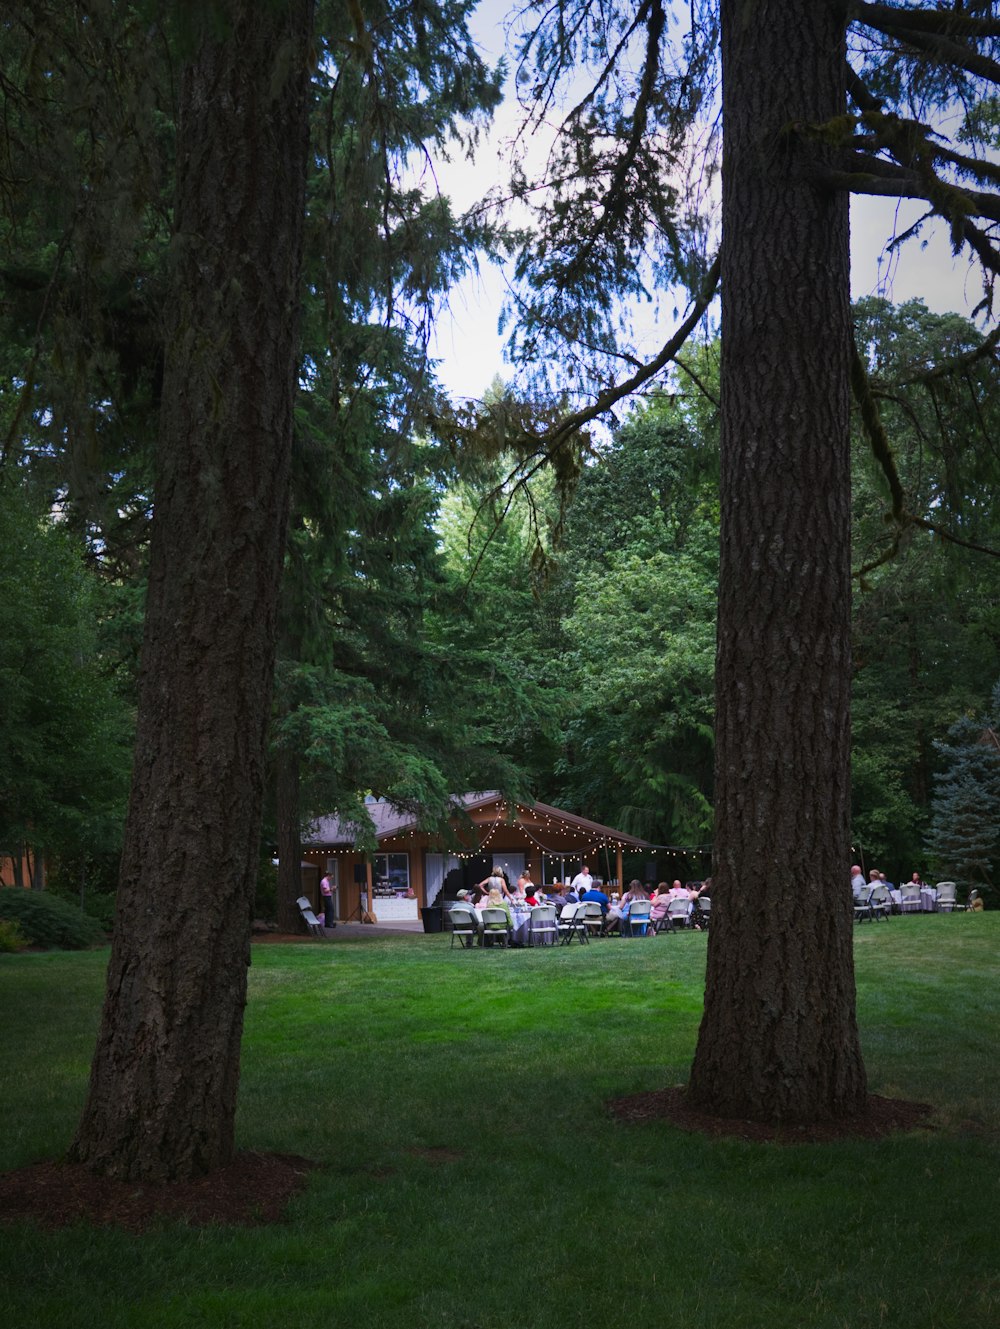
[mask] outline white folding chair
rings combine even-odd
[[[300,913],[308,929],[310,935],[325,937],[324,927],[313,910],[310,900],[306,896],[301,896],[296,900]]]
[[[888,922],[891,911],[891,898],[887,887],[883,885],[877,885],[870,890],[868,902],[872,920],[881,919]]]
[[[628,915],[622,918],[622,936],[629,937],[636,935],[645,936],[649,933],[651,901],[635,900],[630,905]]]
[[[575,935],[582,944],[589,941],[585,918],[586,906],[581,904],[568,904],[563,907],[558,920],[559,937],[561,944],[570,945]]]
[[[452,936],[450,948],[454,947],[455,938],[458,937],[461,949],[468,949],[474,947],[478,930],[475,917],[469,908],[453,908],[448,911],[448,919]]]
[[[690,924],[691,904],[690,900],[681,898],[672,898],[668,906],[667,914],[671,932],[679,927],[684,929],[688,928]]]
[[[918,884],[907,883],[900,886],[900,913],[920,912],[921,906],[920,888]]]
[[[509,944],[510,936],[510,920],[506,910],[501,908],[482,908],[483,929],[482,938],[484,947],[498,945],[505,949]]]
[[[957,908],[956,891],[956,883],[952,881],[944,881],[936,883],[937,901],[937,911],[942,912],[951,912]]]
[[[578,916],[582,921],[589,937],[602,934],[604,918],[599,901],[585,901],[580,904],[578,911]]]
[[[532,908],[530,918],[528,932],[529,946],[546,945],[554,944],[558,938],[558,925],[557,910],[555,905],[540,905]]]

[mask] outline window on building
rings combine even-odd
[[[410,885],[409,856],[405,853],[383,853],[373,855],[373,891],[375,896],[382,898],[405,896]]]
[[[543,859],[543,885],[548,886],[557,880],[563,882],[572,881],[580,870],[582,860],[577,856],[544,854]]]

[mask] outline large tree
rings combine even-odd
[[[995,3],[932,8],[835,0],[726,0],[689,6],[690,22],[679,43],[670,44],[668,6],[657,0],[631,7],[564,0],[528,6],[535,20],[519,50],[537,122],[551,117],[559,79],[578,58],[596,70],[596,85],[570,104],[550,165],[539,243],[521,256],[527,316],[517,348],[525,360],[570,339],[573,376],[592,389],[573,426],[609,409],[669,364],[704,307],[719,268],[703,259],[706,229],[692,209],[705,174],[691,173],[689,146],[711,89],[716,19],[721,14],[723,165],[721,288],[723,310],[721,552],[716,701],[716,920],[710,940],[706,1007],[688,1093],[700,1106],[721,1114],[792,1120],[849,1115],[863,1109],[867,1093],[855,1020],[850,898],[844,883],[849,856],[850,502],[848,413],[851,389],[864,404],[865,427],[887,476],[893,469],[859,356],[853,355],[849,310],[848,194],[851,190],[922,199],[984,266],[988,298],[1000,263],[995,242],[997,168],[984,150],[995,130],[996,45],[1000,32]],[[636,302],[670,281],[685,281],[696,295],[689,316],[652,359],[639,366],[635,341],[622,345],[621,299]],[[901,528],[932,521],[893,495],[889,520]],[[950,143],[939,111],[962,108]],[[624,55],[639,62],[638,77],[628,77]]]
[[[187,8],[179,40],[185,55],[179,93],[172,314],[160,416],[151,570],[145,622],[136,752],[106,998],[86,1106],[71,1153],[75,1159],[109,1175],[166,1179],[194,1175],[228,1161],[232,1147],[274,646],[277,596],[285,533],[297,344],[297,308],[304,209],[312,0],[220,0],[195,14]]]
[[[822,124],[845,112],[846,31],[842,4],[796,0],[777,6],[737,2],[722,5],[723,108],[721,552],[716,671],[715,900],[704,1015],[688,1093],[718,1113],[794,1119],[857,1111],[864,1104],[866,1084],[855,1018],[851,899],[842,887],[850,821],[850,549],[849,396],[850,342],[848,196],[813,182],[801,162],[815,159],[810,144],[789,137],[790,124]]]

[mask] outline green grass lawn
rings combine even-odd
[[[1000,914],[904,917],[855,929],[860,1021],[872,1090],[932,1102],[934,1129],[877,1142],[791,1147],[704,1140],[660,1123],[624,1127],[607,1115],[606,1098],[683,1082],[693,1052],[701,1006],[706,937],[696,934],[530,952],[450,952],[446,935],[254,947],[238,1129],[240,1147],[307,1154],[323,1163],[282,1224],[262,1229],[161,1227],[140,1237],[91,1227],[44,1234],[28,1224],[0,1228],[0,1324],[14,1328],[212,1326],[491,1329],[526,1326],[789,1329],[900,1325],[908,1329],[995,1329],[1000,1323],[1000,1103],[997,1090]],[[0,1171],[57,1155],[66,1147],[81,1109],[107,953],[53,953],[0,957]]]

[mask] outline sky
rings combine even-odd
[[[919,202],[870,197],[854,197],[851,204],[852,298],[879,293],[897,304],[920,297],[932,311],[969,314],[983,295],[977,273],[965,257],[953,258],[945,225],[940,222],[890,254],[886,243],[913,223],[924,208]],[[452,292],[447,309],[439,319],[432,348],[441,382],[455,398],[479,398],[497,375],[509,379],[513,374],[503,355],[505,337],[497,330],[506,283],[502,272],[484,263],[479,274],[467,277]],[[506,178],[504,147],[519,127],[520,112],[513,95],[509,95],[495,116],[492,132],[483,139],[473,162],[436,163],[439,188],[451,197],[457,211],[478,201],[488,189]],[[485,56],[495,61],[504,50],[503,17],[511,9],[508,0],[483,0],[474,17],[471,29]],[[650,352],[668,337],[673,327],[662,323],[649,329]]]

